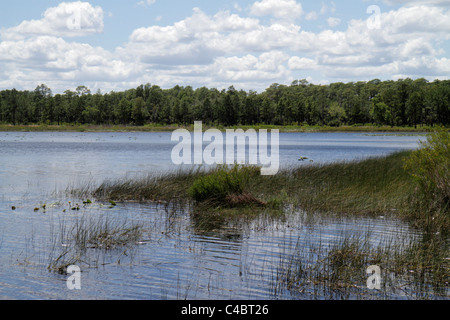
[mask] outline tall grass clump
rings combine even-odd
[[[208,200],[212,200],[220,202],[224,201],[229,194],[242,194],[244,187],[245,172],[236,166],[229,170],[226,166],[221,166],[209,174],[198,178],[194,181],[188,192],[193,199],[198,202],[202,202]]]
[[[442,128],[428,135],[426,141],[420,141],[420,148],[411,153],[409,157],[405,159],[404,164],[405,169],[410,173],[416,183],[416,189],[413,196],[413,205],[417,208],[416,211],[427,216],[423,217],[433,221],[439,220],[441,224],[448,225],[449,220],[450,194],[450,135],[448,129]]]
[[[235,165],[230,168],[225,165],[217,167],[206,175],[198,177],[193,183],[188,192],[189,196],[196,202],[199,203],[224,204],[233,206],[251,204],[258,204],[263,205],[264,203],[253,196],[250,193],[247,189],[250,179],[259,174],[259,169],[255,167],[243,166]]]

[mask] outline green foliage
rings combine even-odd
[[[155,85],[148,84],[124,91],[103,94],[98,91],[94,95],[86,86],[79,86],[73,91],[67,90],[62,94],[53,95],[52,90],[42,83],[34,91],[0,90],[0,123],[19,125],[30,124],[85,124],[106,125],[115,124],[144,126],[148,124],[167,124],[190,125],[196,120],[213,125],[233,126],[238,125],[327,125],[337,126],[339,125],[370,124],[397,126],[414,125],[450,125],[450,80],[428,82],[424,79],[400,79],[396,81],[381,81],[376,79],[368,82],[333,83],[329,85],[318,85],[310,84],[305,80],[296,80],[290,85],[273,84],[263,92],[238,90],[232,86],[225,90],[204,87],[198,88],[176,86],[169,89],[163,89]]]
[[[210,173],[200,177],[195,180],[188,192],[193,199],[198,202],[210,201],[215,202],[225,202],[228,196],[233,195],[242,195],[246,184],[251,175],[260,174],[255,168],[236,165],[230,168],[225,165],[218,167]]]
[[[391,118],[390,112],[388,107],[385,103],[381,102],[374,104],[374,111],[373,116],[376,123],[381,125],[382,124],[389,123]]]
[[[426,141],[421,141],[421,148],[413,152],[405,161],[405,169],[407,169],[418,183],[425,199],[440,207],[448,207],[450,200],[450,175],[449,171],[450,165],[450,135],[447,129],[442,128],[428,135]]]
[[[328,124],[331,126],[339,126],[342,124],[346,117],[346,113],[345,109],[335,102],[336,103],[332,103],[328,111],[329,121],[328,119]]]

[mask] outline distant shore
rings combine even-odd
[[[0,132],[46,132],[50,131],[71,132],[164,132],[171,131],[182,128],[192,131],[194,127],[193,124],[185,126],[174,124],[170,125],[164,124],[152,124],[141,126],[111,125],[96,125],[84,124],[74,125],[70,124],[56,125],[48,125],[44,124],[34,125],[22,125],[0,124]],[[224,127],[226,126],[203,125],[204,130],[210,128],[214,128],[223,130],[228,129],[241,129],[246,130],[252,128],[256,130],[263,129],[272,130],[277,129],[281,132],[391,132],[395,133],[408,132],[429,132],[435,129],[430,126],[404,127],[394,126],[396,127],[386,126],[364,125],[341,126],[337,127],[325,126],[309,126],[289,125],[285,126],[273,125],[251,125]]]

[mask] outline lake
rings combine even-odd
[[[299,248],[330,247],[345,235],[359,235],[367,237],[374,246],[385,241],[402,241],[420,238],[420,234],[402,222],[387,217],[359,218],[325,217],[306,215],[302,212],[293,213],[284,219],[263,217],[244,223],[231,223],[215,228],[200,228],[189,213],[189,209],[171,208],[156,204],[120,203],[113,207],[92,199],[93,203],[82,205],[83,199],[74,199],[65,191],[88,185],[96,186],[105,180],[154,174],[162,174],[179,169],[171,162],[171,152],[176,143],[171,141],[171,132],[76,133],[70,132],[0,132],[0,299],[170,299],[295,299],[299,297],[288,290],[277,290],[277,277],[285,257],[290,256]],[[349,133],[280,133],[280,167],[306,165],[297,158],[304,156],[316,163],[359,160],[367,157],[385,155],[400,150],[417,148],[422,135]],[[64,237],[77,226],[91,221],[122,225],[141,225],[143,231],[140,241],[132,246],[113,250],[87,249],[81,269],[81,290],[69,290],[67,286],[68,275],[49,271],[47,267],[52,259],[58,258],[68,245]],[[401,299],[416,296],[411,288],[393,293],[388,297]],[[337,298],[333,293],[318,295],[305,292],[299,298]],[[367,295],[376,297],[378,293],[367,289]],[[80,210],[70,210],[74,203],[79,204]]]

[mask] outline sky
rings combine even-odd
[[[0,89],[34,90],[39,84],[45,84],[56,94],[84,85],[94,92],[124,91],[147,83],[169,89],[177,85],[225,89],[233,85],[237,89],[263,91],[274,83],[289,85],[295,80],[305,79],[314,84],[379,80],[395,80],[403,78],[450,79],[450,0],[337,0],[333,1],[271,0],[242,0],[224,1],[202,0],[104,0],[82,1],[19,0],[4,2],[0,11]]]

